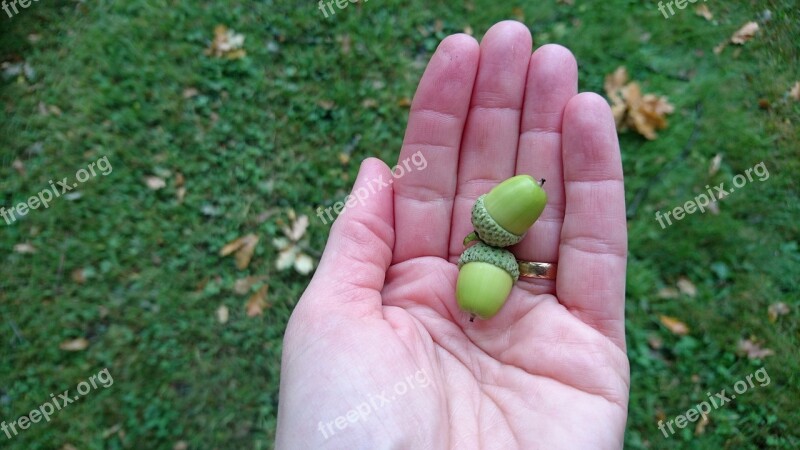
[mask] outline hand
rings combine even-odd
[[[503,21],[490,29],[479,46],[469,35],[453,35],[443,41],[430,61],[412,104],[400,162],[420,151],[428,163],[424,170],[411,170],[343,213],[334,224],[318,270],[290,318],[284,341],[277,437],[277,448],[401,449],[544,449],[621,448],[627,415],[629,368],[625,347],[624,301],[627,243],[622,167],[614,123],[607,101],[593,93],[577,94],[577,65],[569,50],[552,44],[540,48],[531,56],[532,39],[525,25]],[[519,259],[558,263],[557,280],[519,280],[499,315],[469,323],[469,315],[459,310],[455,300],[456,262],[463,249],[462,239],[472,230],[469,217],[473,200],[501,181],[518,173],[547,179],[548,206],[523,241],[512,249]],[[371,158],[363,163],[353,190],[393,177],[384,163]]]

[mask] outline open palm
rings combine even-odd
[[[363,162],[354,190],[373,186],[369,198],[346,209],[333,226],[320,266],[291,317],[284,342],[277,438],[277,448],[408,449],[544,449],[621,448],[627,412],[629,372],[624,333],[624,293],[627,245],[622,169],[613,119],[606,101],[594,94],[577,94],[577,64],[568,50],[554,45],[542,46],[531,56],[531,37],[526,27],[516,22],[501,22],[489,30],[479,46],[470,36],[454,35],[442,41],[423,76],[413,102],[400,162],[420,152],[427,164],[395,178],[382,162],[372,159]],[[519,279],[501,312],[492,319],[471,321],[456,305],[455,286],[463,238],[472,230],[468,214],[475,199],[499,182],[518,173],[547,179],[548,206],[524,240],[512,249],[518,259],[559,263],[556,281]],[[394,181],[382,189],[374,190],[377,179]]]

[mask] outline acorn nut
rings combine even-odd
[[[488,319],[494,316],[502,307],[511,291],[513,284],[519,277],[519,267],[514,255],[509,251],[478,242],[465,250],[458,261],[459,271],[456,289],[456,295],[458,304],[461,309],[472,314],[471,321],[476,315],[484,319]]]
[[[490,192],[479,197],[473,207],[471,220],[477,236],[484,242],[494,247],[505,247],[513,245],[521,241],[527,231],[538,218],[546,205],[547,199],[546,193],[540,184],[529,175],[518,175],[504,181],[493,188]]]

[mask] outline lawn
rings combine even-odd
[[[580,90],[603,92],[605,76],[623,65],[644,91],[666,96],[676,109],[657,138],[651,141],[631,131],[621,134],[630,234],[627,291],[627,330],[632,382],[626,448],[787,449],[800,448],[800,288],[800,199],[800,104],[787,93],[800,78],[800,10],[795,0],[705,1],[714,19],[697,16],[694,3],[665,19],[654,1],[588,0],[503,3],[481,0],[457,2],[376,0],[351,5],[326,18],[314,2],[107,1],[54,0],[34,2],[11,17],[0,11],[0,205],[8,209],[65,178],[85,180],[52,202],[9,223],[0,219],[0,420],[12,421],[68,389],[73,393],[105,368],[113,383],[98,383],[79,400],[9,439],[0,431],[0,447],[13,449],[272,448],[275,430],[282,338],[286,322],[311,275],[275,266],[281,251],[272,243],[295,216],[308,215],[311,224],[297,245],[307,255],[318,258],[330,229],[315,214],[347,196],[361,160],[374,155],[391,164],[396,160],[415,86],[441,38],[465,30],[479,38],[492,23],[509,18],[522,21],[531,29],[535,44],[558,43],[571,49],[579,62]],[[762,369],[770,378],[710,413],[708,422],[694,422],[667,438],[657,426]],[[769,176],[757,176],[703,214],[697,212],[662,228],[654,215],[670,210],[762,163]],[[205,53],[219,24],[243,34],[246,56],[219,57]],[[219,255],[224,245],[250,233],[260,238],[247,265]],[[730,44],[717,54],[713,49],[750,20],[760,24],[756,35],[742,45]]]

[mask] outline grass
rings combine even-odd
[[[34,3],[11,20],[0,13],[0,61],[27,61],[36,75],[0,79],[0,207],[15,204],[106,155],[114,171],[80,185],[80,199],[58,199],[46,210],[35,211],[0,231],[2,277],[0,283],[0,419],[13,420],[106,367],[114,378],[113,387],[95,390],[45,424],[36,424],[9,442],[0,434],[4,448],[51,449],[69,444],[81,449],[168,448],[183,440],[192,448],[272,448],[276,418],[281,340],[286,322],[309,277],[274,268],[277,252],[270,243],[292,210],[312,216],[308,247],[320,252],[330,229],[313,216],[317,205],[328,206],[346,196],[361,159],[374,155],[390,163],[396,159],[407,117],[407,103],[434,48],[445,35],[471,27],[478,38],[493,22],[511,18],[528,24],[538,45],[553,41],[571,48],[580,63],[581,89],[602,92],[604,75],[623,64],[646,91],[667,95],[677,108],[657,140],[647,141],[633,134],[621,135],[628,201],[642,200],[631,213],[627,311],[632,387],[626,445],[630,448],[797,448],[800,444],[800,382],[797,361],[800,260],[797,232],[800,104],[784,98],[798,74],[800,22],[794,0],[706,2],[716,17],[712,23],[696,16],[690,7],[665,20],[654,3],[623,0],[507,4],[478,0],[453,3],[385,0],[353,5],[326,20],[312,3],[139,1],[59,1]],[[772,379],[714,412],[703,433],[695,435],[694,423],[667,440],[657,428],[658,418],[671,418],[764,366]],[[681,205],[711,185],[723,182],[763,161],[770,173],[768,180],[752,182],[722,201],[719,214],[692,215],[662,230],[653,215]],[[237,62],[210,58],[202,54],[219,23],[245,34],[248,57]],[[248,275],[268,275],[270,308],[261,317],[247,317],[243,306],[248,296],[234,293],[234,281]],[[263,238],[248,269],[241,271],[217,253],[226,242],[252,231]],[[711,49],[749,20],[762,20],[765,8],[772,14],[754,40],[715,55]],[[736,351],[739,339],[756,338],[775,355],[751,361]],[[685,276],[697,287],[697,295],[665,299],[657,293]],[[661,315],[677,317],[691,329],[686,336],[673,335],[658,322]],[[91,345],[81,353],[60,351],[59,343],[84,336]],[[766,308],[777,301],[788,304],[792,312],[771,323]],[[168,179],[165,189],[150,191],[142,180],[153,175]],[[719,152],[723,155],[720,172],[709,177],[709,161]],[[228,323],[220,325],[214,312],[223,304],[231,311]],[[185,199],[177,201],[176,173],[185,177]],[[13,251],[18,243],[32,244],[35,254]],[[71,276],[76,269],[88,277],[81,284]],[[24,163],[24,175],[13,167],[15,159]]]

